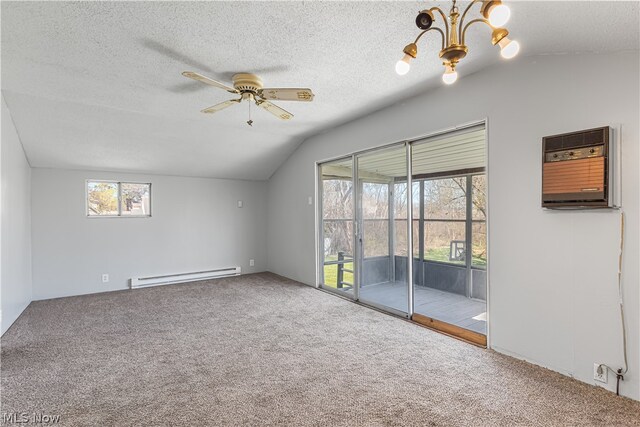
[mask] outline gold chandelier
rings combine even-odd
[[[439,53],[445,67],[445,71],[442,77],[445,84],[453,84],[457,79],[456,66],[460,60],[464,58],[468,52],[468,48],[465,44],[465,37],[467,29],[475,23],[485,23],[492,29],[492,44],[500,46],[502,58],[510,59],[516,56],[519,50],[519,45],[517,41],[513,41],[508,38],[509,31],[502,27],[508,20],[510,16],[510,9],[499,0],[473,0],[466,8],[460,17],[456,4],[456,0],[453,0],[448,18],[441,8],[435,7],[420,11],[416,19],[416,25],[422,30],[413,43],[408,44],[403,51],[405,55],[396,65],[396,72],[400,75],[406,74],[410,68],[410,61],[416,58],[418,50],[417,43],[424,34],[430,31],[438,31],[442,38],[442,47]],[[476,3],[481,3],[480,12],[482,17],[474,19],[465,24],[466,15]],[[445,29],[433,26],[435,19],[434,11],[441,16]]]

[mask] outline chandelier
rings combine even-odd
[[[459,61],[465,57],[468,52],[468,48],[465,44],[465,37],[467,29],[475,23],[485,23],[492,29],[492,44],[500,46],[502,58],[510,59],[516,56],[519,50],[519,45],[517,41],[512,41],[507,37],[509,33],[503,26],[508,20],[510,16],[510,9],[499,0],[473,0],[466,8],[460,17],[456,4],[456,0],[453,0],[448,18],[441,8],[435,7],[420,11],[416,19],[416,25],[422,30],[413,43],[408,44],[403,51],[405,55],[396,65],[396,72],[400,75],[404,75],[410,70],[410,60],[417,58],[417,43],[423,35],[430,31],[437,31],[442,37],[442,46],[438,56],[443,60],[445,71],[442,77],[445,84],[453,84],[457,79],[456,67]],[[480,11],[481,17],[473,19],[465,24],[465,19],[469,11],[477,3],[481,3]],[[444,28],[433,26],[435,19],[434,11],[442,17]]]

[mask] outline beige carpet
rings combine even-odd
[[[220,280],[33,302],[2,339],[2,411],[61,415],[60,425],[77,426],[271,426],[279,425],[302,426],[589,426],[640,425],[640,404],[538,367],[470,345],[271,274],[260,274]]]

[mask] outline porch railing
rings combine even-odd
[[[344,252],[338,252],[337,260],[333,261],[325,261],[323,265],[337,265],[337,277],[336,284],[337,288],[343,289],[346,286],[352,288],[354,284],[344,280],[344,273],[346,272],[354,274],[353,270],[345,267],[345,264],[350,263],[353,265],[353,256]]]

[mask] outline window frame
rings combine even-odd
[[[152,182],[132,181],[106,180],[104,179],[85,179],[85,214],[87,218],[151,218],[153,213],[152,190]],[[89,198],[89,183],[113,183],[117,184],[117,209],[118,213],[115,215],[111,214],[107,215],[90,215]],[[130,184],[147,185],[149,190],[149,213],[144,215],[122,215],[122,184]]]

